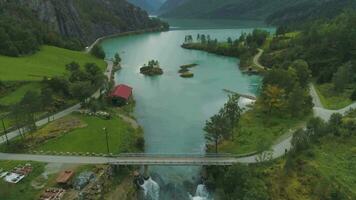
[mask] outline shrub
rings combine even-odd
[[[106,56],[104,51],[100,45],[96,44],[96,46],[95,44],[91,51],[91,54],[98,58],[102,59],[106,58],[104,57]]]
[[[356,101],[356,88],[351,95],[350,98],[352,101]]]

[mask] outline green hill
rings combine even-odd
[[[146,12],[138,8],[124,0],[68,0],[64,1],[50,0],[0,0],[0,54],[14,56],[19,56],[34,53],[42,44],[52,45],[65,48],[79,50],[95,41],[98,37],[130,31],[146,29],[161,29],[167,27],[157,19],[151,19]]]
[[[105,69],[106,65],[104,61],[93,56],[83,52],[73,51],[51,46],[42,46],[40,51],[33,55],[15,58],[6,56],[0,56],[0,80],[5,81],[37,81],[41,80],[45,76],[49,77],[57,75],[62,75],[65,71],[65,65],[73,61],[74,61],[82,65],[86,63],[95,63],[103,69]]]
[[[163,17],[180,18],[202,18],[239,19],[264,20],[268,19],[267,21],[274,24],[283,24],[293,22],[303,22],[300,20],[313,19],[323,17],[333,17],[340,13],[345,8],[355,7],[355,0],[271,0],[267,1],[263,0],[226,0],[222,1],[216,0],[168,0],[165,5],[171,5],[170,9],[166,9],[162,15]]]

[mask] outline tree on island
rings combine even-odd
[[[114,60],[114,65],[117,66],[119,65],[122,60],[119,54],[120,53],[115,53]]]
[[[152,60],[148,62],[148,66],[146,63],[143,67],[140,68],[140,73],[144,74],[145,75],[152,76],[157,75],[161,75],[163,74],[163,70],[160,67],[160,65],[158,61],[156,60]]]

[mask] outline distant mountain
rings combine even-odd
[[[267,0],[269,1],[263,0],[169,0],[161,7],[160,12],[162,17],[179,18],[203,18],[226,19],[236,19],[267,20],[272,23],[286,23],[286,22],[302,20],[321,16],[334,16],[340,13],[344,8],[348,8],[350,4],[355,4],[356,0]]]
[[[160,14],[164,14],[168,13],[167,14],[171,11],[177,8],[187,2],[191,0],[166,0],[160,8],[157,13]]]
[[[126,0],[129,2],[137,6],[151,14],[155,13],[163,4],[165,0]]]

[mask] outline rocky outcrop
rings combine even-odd
[[[11,3],[31,9],[38,19],[45,24],[46,29],[58,33],[65,38],[74,38],[79,39],[82,43],[87,44],[93,42],[96,38],[108,35],[129,31],[152,28],[163,28],[161,23],[158,20],[150,19],[147,13],[141,9],[132,5],[125,0],[0,0],[0,4],[5,3]]]

